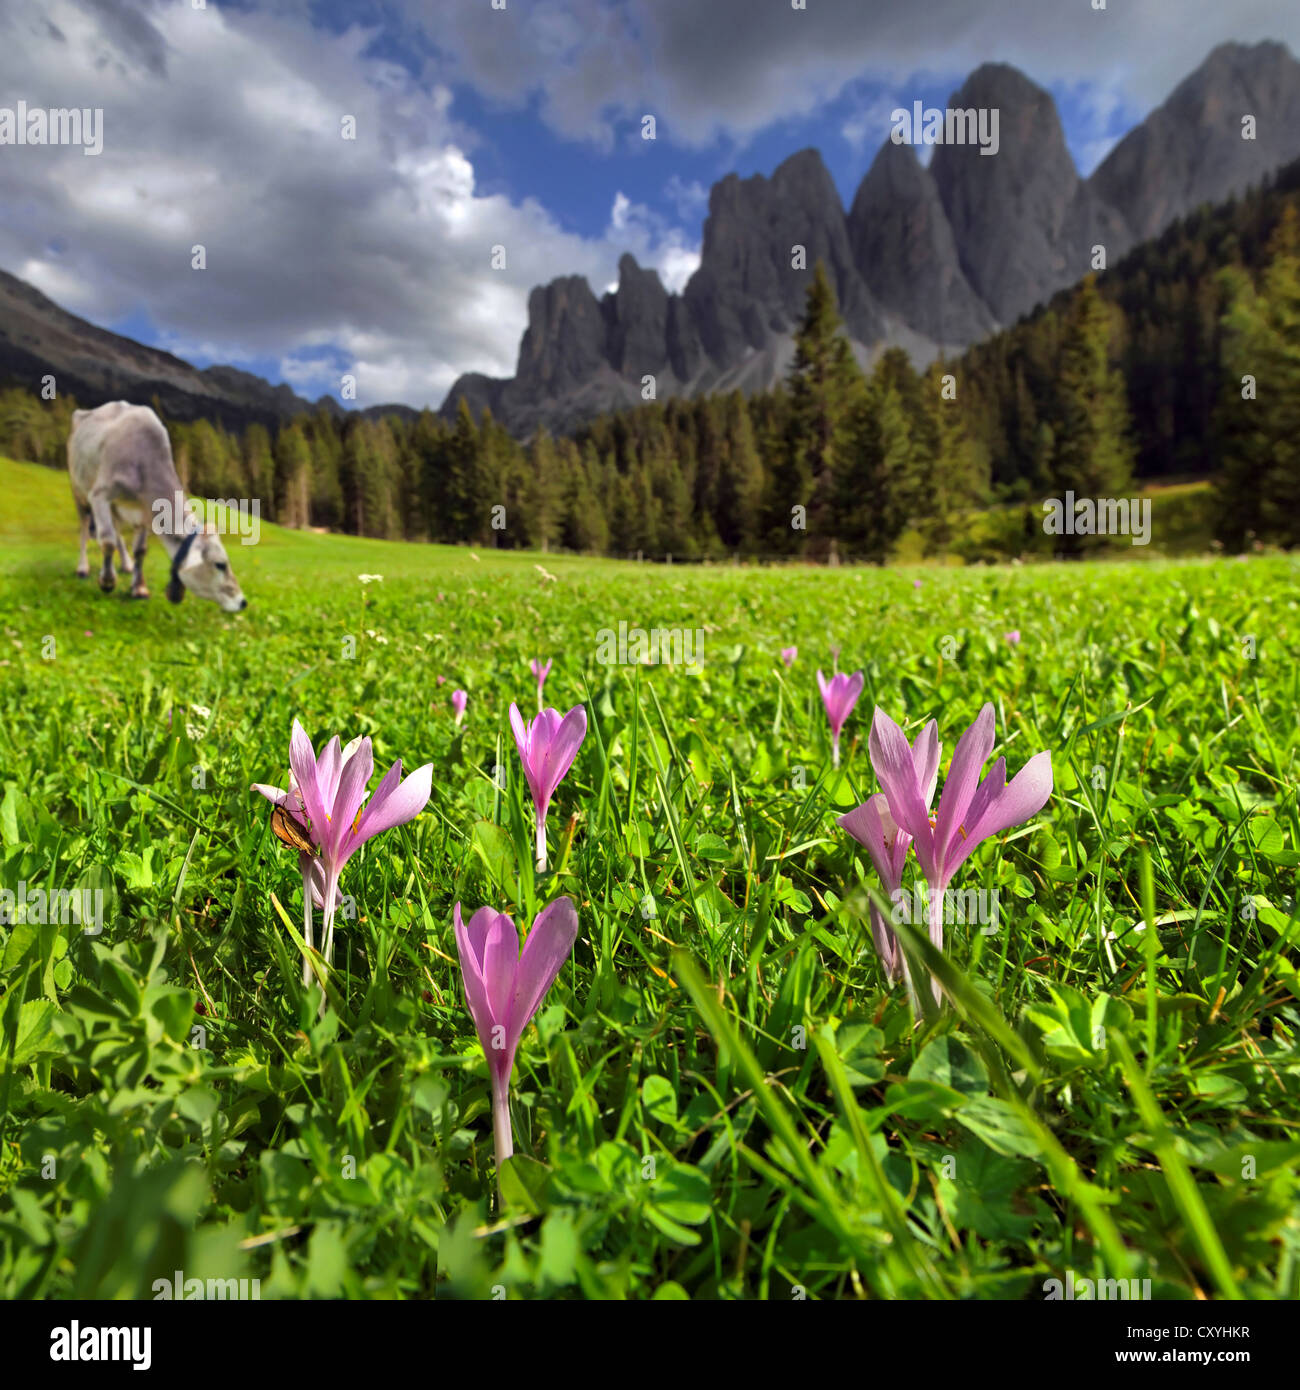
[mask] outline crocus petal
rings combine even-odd
[[[572,901],[566,896],[558,899],[542,911],[534,921],[520,958],[508,1032],[517,1040],[537,1010],[571,953],[578,931],[578,916]]]
[[[1041,811],[1051,794],[1053,781],[1049,751],[1043,751],[1031,758],[1010,783],[1003,787],[1004,775],[1001,758],[996,769],[997,777],[990,773],[991,790],[986,798],[977,798],[981,805],[972,804],[966,838],[955,850],[951,858],[954,870],[983,841],[1012,827],[1024,823]]]
[[[531,765],[529,747],[529,729],[524,722],[517,705],[512,701],[509,710],[509,720],[525,777],[535,802],[538,800],[537,789]]]
[[[839,819],[837,823],[866,848],[887,892],[891,893],[900,887],[909,838],[899,828],[889,813],[887,800],[883,794],[877,794]]]
[[[352,838],[352,827],[366,793],[366,788],[373,771],[373,754],[370,738],[364,738],[357,752],[342,769],[333,800],[330,829],[331,848],[336,853],[345,847]]]
[[[937,782],[940,748],[938,738],[937,721],[931,720],[918,735],[913,745],[913,756],[917,781],[926,808],[931,805]]]
[[[587,732],[587,718],[584,706],[578,705],[568,712],[553,733],[545,750],[538,774],[539,785],[544,789],[544,799],[548,804],[559,784],[571,767]]]
[[[284,805],[289,797],[289,792],[264,784],[251,784],[251,789],[259,793],[276,805]]]
[[[901,950],[897,936],[877,907],[872,903],[869,914],[873,944],[881,960],[887,979],[896,980],[901,976]]]
[[[1051,794],[1053,783],[1050,752],[1044,751],[1031,758],[999,795],[993,799],[971,828],[972,836],[981,840],[1026,822],[1042,810]]]
[[[319,857],[305,852],[299,854],[300,871],[303,875],[305,890],[310,889],[313,903],[317,909],[323,910],[326,879],[324,867]]]
[[[935,824],[934,843],[936,864],[944,865],[949,844],[960,826],[966,823],[969,807],[979,785],[980,773],[992,750],[995,736],[993,705],[987,702],[957,743],[939,802]]]
[[[483,947],[490,924],[495,920],[496,914],[489,906],[482,907],[473,916],[469,924],[463,923],[459,901],[453,910],[453,928],[460,960],[467,1005],[485,1051],[493,1023],[482,967]]]
[[[839,721],[842,726],[854,708],[862,692],[865,681],[864,673],[860,671],[850,676],[844,677],[840,694],[840,717]]]
[[[928,813],[917,776],[913,752],[900,727],[882,710],[876,707],[869,737],[869,750],[871,761],[893,817],[899,826],[920,843],[931,839]]]
[[[503,1047],[491,1049],[498,1053],[508,1049],[513,1052],[514,1040],[510,1035],[510,1008],[514,996],[519,956],[519,936],[513,920],[506,914],[498,912],[488,928],[483,945],[483,976],[489,1007],[494,1025],[504,1026]],[[484,1039],[485,1048],[489,1046],[490,1039]]]
[[[399,759],[391,767],[362,813],[355,838],[358,844],[384,831],[414,819],[427,806],[431,793],[432,764],[425,764],[408,775],[399,785],[395,785],[401,773],[401,763]]]
[[[313,826],[314,837],[318,844],[323,842],[327,824],[327,808],[322,798],[318,782],[316,757],[310,740],[296,718],[293,724],[290,746],[290,765],[297,782],[306,812]]]
[[[322,802],[328,811],[332,812],[336,798],[341,766],[341,745],[339,737],[336,735],[331,738],[317,761],[317,780]]]

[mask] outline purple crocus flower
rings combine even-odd
[[[979,776],[992,750],[995,738],[993,706],[987,702],[956,745],[935,816],[931,819],[929,805],[933,790],[922,783],[917,762],[901,728],[877,707],[869,739],[870,756],[894,822],[911,837],[917,859],[929,888],[930,939],[937,949],[943,948],[943,895],[956,871],[982,841],[1033,818],[1047,803],[1053,784],[1049,750],[1034,755],[1008,785],[1004,758],[999,757],[985,778]]]
[[[455,713],[455,724],[458,725],[463,721],[467,706],[467,693],[463,690],[454,690],[451,696],[451,703]]]
[[[517,929],[509,916],[484,905],[464,924],[459,901],[454,907],[453,924],[467,1005],[490,1065],[495,1146],[498,1175],[505,1160],[514,1153],[509,1108],[509,1083],[519,1041],[571,952],[578,930],[577,912],[571,899],[562,896],[543,910],[535,920],[520,955]]]
[[[317,759],[311,741],[295,718],[289,750],[290,774],[288,791],[258,783],[251,788],[285,810],[312,845],[313,852],[299,852],[304,885],[304,943],[310,949],[313,944],[312,904],[322,909],[323,956],[327,964],[332,963],[334,918],[340,873],[350,858],[368,839],[415,818],[425,807],[431,794],[432,764],[424,765],[402,780],[402,760],[395,760],[366,804],[366,789],[374,769],[371,739],[362,736],[343,749],[336,735]],[[310,964],[304,955],[303,984],[310,981]]]
[[[1012,630],[1005,633],[1005,639],[1008,644],[1014,646],[1019,645],[1021,638],[1020,630]]]
[[[791,668],[797,656],[797,646],[792,646],[781,649],[780,656],[787,668]]]
[[[510,722],[527,782],[533,798],[536,815],[536,864],[539,871],[545,871],[547,864],[545,825],[550,799],[570,768],[587,732],[587,718],[583,705],[574,706],[564,717],[552,707],[541,710],[532,722],[525,724],[516,704],[512,702],[509,712]]]
[[[910,836],[898,826],[890,812],[886,796],[878,793],[838,820],[838,824],[867,849],[888,897],[894,902],[901,888]],[[915,1010],[920,1012],[907,961],[894,932],[874,903],[869,907],[873,943],[889,980],[905,979]],[[911,750],[914,771],[927,811],[935,792],[940,751],[936,722],[932,720],[919,734]]]
[[[530,669],[537,683],[538,709],[539,713],[543,707],[543,687],[552,667],[553,659],[548,659],[544,667],[541,663],[539,658],[534,658],[530,663]]]
[[[817,670],[817,679],[832,732],[833,767],[838,768],[840,764],[840,750],[839,743],[841,730],[861,693],[864,683],[864,674],[860,671],[851,676],[837,672],[828,682],[822,672]]]

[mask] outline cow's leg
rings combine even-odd
[[[79,558],[76,571],[76,577],[83,579],[88,578],[89,574],[88,549],[88,542],[92,529],[91,511],[88,504],[74,498],[78,512],[80,527],[80,543]]]
[[[127,548],[124,533],[129,531],[129,522],[125,521],[120,513],[114,508],[113,517],[116,536],[116,546],[119,568],[123,574],[131,574],[133,570],[133,564]]]
[[[102,548],[103,564],[99,579],[99,586],[103,592],[112,592],[116,584],[116,576],[113,559],[118,540],[113,520],[111,504],[107,495],[91,491],[90,500],[96,536]]]
[[[142,521],[137,529],[134,544],[133,582],[131,592],[132,598],[147,598],[151,595],[144,582],[143,565],[149,537],[149,527]]]

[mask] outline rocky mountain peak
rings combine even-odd
[[[884,306],[927,337],[944,346],[961,346],[984,336],[995,328],[994,316],[973,289],[962,270],[952,231],[931,174],[921,166],[911,145],[886,140],[857,191],[847,221],[853,260],[869,291]]]
[[[1135,240],[1148,238],[1204,202],[1217,201],[1257,184],[1283,163],[1295,156],[1300,126],[1300,64],[1281,43],[1263,42],[1251,46],[1232,42],[1215,48],[1203,64],[1176,88],[1169,98],[1117,144],[1089,181],[1098,195],[1121,212]],[[1253,131],[1242,125],[1246,117],[1253,118]]]

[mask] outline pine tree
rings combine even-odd
[[[1098,293],[1094,276],[1088,276],[1075,294],[1064,324],[1059,374],[1058,413],[1055,430],[1054,486],[1062,491],[1072,490],[1078,498],[1097,499],[1122,497],[1130,486],[1133,457],[1125,384],[1122,375],[1111,363],[1112,316],[1109,308]],[[1098,544],[1095,538],[1064,535],[1057,537],[1058,548],[1065,553],[1075,553]]]
[[[1271,257],[1257,291],[1244,271],[1224,271],[1228,307],[1223,320],[1223,366],[1227,379],[1216,418],[1216,437],[1222,453],[1222,473],[1217,486],[1219,538],[1232,550],[1242,550],[1254,537],[1290,547],[1300,545],[1300,220],[1292,206],[1281,221],[1270,243]]]
[[[305,528],[309,523],[308,486],[311,464],[310,452],[300,424],[295,421],[282,427],[277,436],[275,447],[277,513],[286,527]]]
[[[795,356],[789,377],[790,405],[786,437],[774,461],[768,492],[767,525],[770,543],[777,550],[803,549],[800,532],[792,528],[792,507],[805,506],[811,554],[825,554],[837,525],[832,488],[838,458],[845,445],[846,420],[862,387],[862,379],[845,335],[824,265],[818,260],[807,294],[805,317],[795,340]]]
[[[717,534],[723,547],[728,550],[750,551],[756,548],[759,540],[760,509],[763,492],[763,470],[749,409],[742,395],[737,391],[730,394],[724,402],[722,431],[725,442],[715,513]]]
[[[269,436],[265,427],[258,422],[247,427],[243,439],[243,456],[244,474],[248,481],[250,497],[258,500],[264,519],[271,522],[276,519],[275,509],[274,464]]]
[[[945,392],[945,377],[953,375],[941,360],[931,365],[922,380],[922,417],[927,455],[926,466],[930,484],[926,491],[927,505],[917,507],[917,521],[927,555],[947,552],[957,538],[963,514],[985,503],[988,495],[988,461],[967,431],[964,402],[954,379],[951,392]]]
[[[551,434],[543,426],[534,436],[523,464],[518,508],[523,541],[528,547],[548,551],[560,534],[562,496],[559,461]]]

